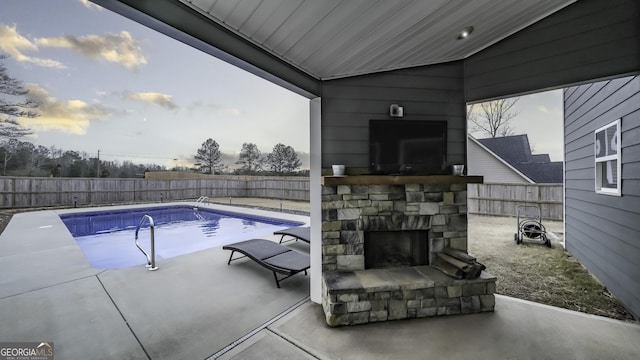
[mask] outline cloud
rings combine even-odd
[[[90,35],[78,37],[68,35],[60,37],[44,38],[36,39],[35,43],[39,46],[57,48],[68,48],[90,58],[103,60],[121,65],[130,70],[135,70],[147,63],[140,47],[131,34],[126,31],[118,33],[108,33],[104,35]]]
[[[223,110],[225,114],[230,116],[237,117],[241,115],[241,113],[240,109],[236,108],[226,108]]]
[[[228,116],[237,117],[241,116],[242,112],[239,108],[231,107],[224,107],[220,105],[216,104],[210,104],[212,103],[205,104],[202,100],[197,100],[188,105],[187,110],[192,113],[201,109],[205,109],[207,111],[213,111],[220,112]]]
[[[37,52],[41,47],[60,48],[66,48],[88,57],[118,64],[130,70],[136,70],[147,63],[140,47],[134,38],[126,30],[119,33],[108,33],[104,35],[89,35],[81,37],[68,36],[45,38],[40,38],[32,41],[18,33],[15,24],[13,27],[0,24],[0,49],[20,62],[28,62],[39,66],[62,69],[67,67],[60,62],[55,60],[28,56],[24,52]]]
[[[25,37],[19,34],[16,30],[16,26],[11,27],[6,25],[0,24],[0,50],[12,56],[16,61],[32,63],[39,66],[62,69],[67,67],[59,61],[28,56],[23,52],[33,51],[37,51],[38,49],[37,45]]]
[[[165,108],[170,110],[174,110],[179,107],[173,102],[171,95],[164,94],[155,92],[146,92],[134,93],[126,92],[128,93],[123,93],[122,97],[127,100],[143,102],[144,103],[154,104]]]
[[[33,84],[29,84],[25,86],[29,91],[29,97],[40,103],[38,110],[40,116],[36,118],[21,118],[19,121],[22,125],[35,130],[42,131],[48,131],[55,130],[78,135],[82,135],[86,133],[91,121],[105,119],[110,116],[110,111],[106,108],[100,105],[86,103],[80,100],[74,100],[64,101],[49,95],[48,90]]]

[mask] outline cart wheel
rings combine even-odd
[[[523,225],[522,229],[522,233],[528,237],[528,238],[535,239],[540,238],[543,233],[542,225],[536,222],[532,221],[528,221]]]
[[[514,240],[516,243],[517,244],[519,243],[518,239],[518,235],[516,232],[514,235]]]
[[[551,248],[551,242],[549,238],[545,235],[543,235],[544,243],[547,247]]]

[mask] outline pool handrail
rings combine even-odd
[[[155,250],[154,227],[155,227],[153,218],[149,215],[144,214],[136,228],[135,235],[135,243],[139,250],[145,255],[147,259],[147,264],[144,266],[150,269],[147,270],[153,271],[158,269],[155,263]],[[148,220],[150,227],[151,256],[142,248],[138,240],[139,239],[138,235],[139,231],[145,220]]]
[[[195,201],[194,206],[196,208],[198,208],[198,205],[207,202],[208,204],[209,200],[209,197],[205,196],[201,196]]]

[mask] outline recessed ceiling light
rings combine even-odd
[[[467,38],[473,31],[474,30],[473,26],[469,26],[464,28],[458,33],[457,38],[459,40]]]

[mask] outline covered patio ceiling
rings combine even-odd
[[[346,0],[91,0],[94,2],[253,73],[310,97],[318,94],[318,81],[446,62],[464,59],[488,47],[563,8],[577,0],[400,0],[396,1]],[[465,38],[459,39],[462,30],[473,26],[473,31]]]

